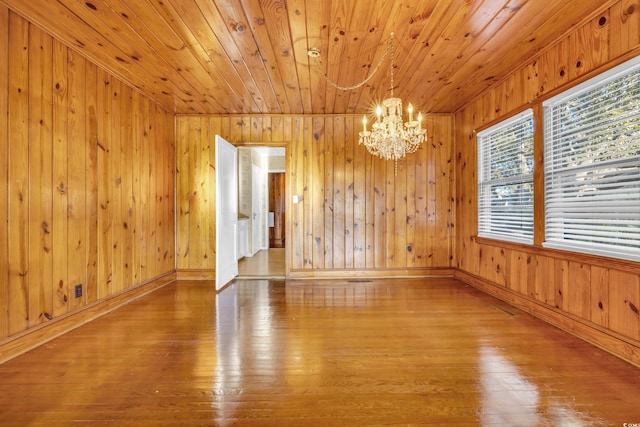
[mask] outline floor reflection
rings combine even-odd
[[[479,346],[479,370],[482,399],[481,418],[482,425],[495,425],[531,427],[538,426],[590,426],[611,425],[603,419],[578,409],[579,407],[588,408],[589,405],[576,399],[577,397],[557,392],[558,384],[538,384],[509,360],[508,352],[504,349],[482,343]],[[540,381],[541,375],[539,371],[532,374]],[[544,365],[545,360],[540,360],[540,364]],[[559,374],[566,375],[560,371]]]
[[[484,425],[527,426],[537,426],[541,425],[539,402],[540,397],[537,386],[526,379],[512,363],[500,353],[497,348],[484,345],[479,346],[479,369],[482,399],[481,420]]]

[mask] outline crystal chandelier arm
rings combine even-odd
[[[361,82],[351,86],[341,86],[331,80],[324,71],[319,60],[320,52],[317,48],[308,50],[308,56],[312,58],[315,64],[323,77],[329,84],[337,89],[345,91],[357,89],[361,87],[369,81],[377,72],[380,68],[390,50],[391,50],[393,37],[393,33],[392,33],[384,53],[380,60],[376,66],[370,74]]]

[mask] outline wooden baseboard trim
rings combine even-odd
[[[358,271],[350,270],[291,270],[285,278],[291,280],[338,279],[368,278],[372,279],[403,278],[440,277],[448,276],[452,278],[456,269],[450,268],[441,268],[423,269],[406,269],[362,270]],[[195,280],[215,280],[215,270],[189,270],[183,269],[176,271],[176,280],[180,281]],[[253,276],[244,276],[245,279]]]
[[[103,300],[87,305],[79,310],[59,317],[49,322],[41,324],[35,327],[0,341],[0,364],[23,354],[91,321],[96,319],[114,310],[175,281],[175,272],[173,271],[141,284],[135,287]]]
[[[640,342],[636,342],[632,339],[620,335],[571,314],[545,305],[504,287],[462,271],[456,271],[454,277],[484,292],[510,304],[515,307],[556,327],[622,359],[635,366],[640,367]]]
[[[455,270],[452,268],[422,268],[420,269],[400,269],[360,270],[356,271],[352,270],[291,270],[287,276],[287,279],[295,280],[298,279],[303,280],[326,279],[350,279],[359,278],[378,279],[401,278],[447,277],[453,277]]]
[[[200,269],[196,270],[190,270],[182,269],[176,271],[176,280],[180,281],[183,280],[215,280],[215,270],[204,270]]]

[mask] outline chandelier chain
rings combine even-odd
[[[393,40],[392,42],[393,37],[391,37],[388,43],[384,53],[380,60],[373,70],[363,81],[351,86],[343,86],[339,85],[331,80],[328,76],[323,70],[321,63],[317,57],[313,57],[314,62],[323,77],[327,83],[339,90],[347,91],[357,89],[361,87],[365,84],[375,75],[382,65],[388,53],[391,51],[391,62],[393,65]],[[393,75],[392,77],[392,83],[393,81]]]
[[[391,33],[390,42],[389,40],[390,50],[390,83],[391,85],[390,90],[391,96],[393,99],[394,95],[394,56],[393,37],[393,33]]]

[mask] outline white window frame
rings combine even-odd
[[[633,73],[640,73],[640,60],[639,56],[543,102],[544,119],[545,181],[545,238],[544,247],[635,261],[640,261],[640,152],[637,148],[640,143],[640,133],[636,130],[640,123],[640,103],[633,105],[635,97],[631,99],[631,108],[620,99],[620,107],[625,119],[595,121],[579,120],[580,127],[562,118],[561,110],[567,115],[586,117],[586,112],[597,112],[617,107],[616,103],[607,102],[599,103],[600,88]],[[562,110],[562,105],[567,105],[581,96],[580,113],[575,106]]]
[[[477,133],[478,165],[478,236],[498,240],[527,244],[533,244],[533,150],[533,109],[528,109],[482,131]],[[497,178],[492,178],[492,157],[505,154],[505,148],[507,154],[524,155],[531,164],[530,170],[509,176]],[[530,187],[530,205],[514,205],[513,209],[508,204],[499,206],[494,203],[497,199],[492,189],[497,186],[507,187],[520,185]],[[505,132],[529,120],[531,121],[531,132],[527,135],[531,148],[530,152],[524,153],[517,147],[505,147],[505,142],[501,138]]]

